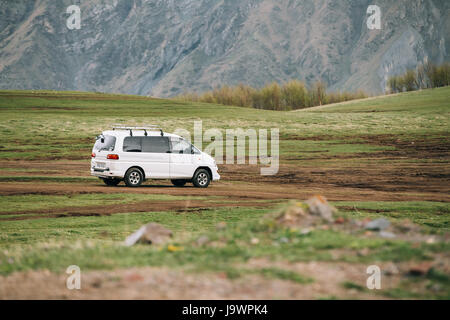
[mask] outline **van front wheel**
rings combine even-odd
[[[171,180],[172,184],[177,187],[184,187],[186,185],[187,181],[185,180]]]
[[[204,169],[199,169],[195,174],[193,179],[192,181],[195,187],[202,188],[206,188],[209,186],[211,179],[211,178],[208,171]]]
[[[142,184],[143,180],[143,175],[140,169],[136,168],[131,168],[126,172],[124,181],[128,187],[138,187]]]

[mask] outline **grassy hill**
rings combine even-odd
[[[295,141],[302,146],[296,137],[302,138],[325,135],[338,139],[354,139],[361,135],[395,134],[401,136],[430,136],[445,137],[449,127],[450,88],[436,89],[368,99],[356,102],[305,109],[300,112],[283,112],[251,109],[209,104],[196,104],[135,96],[74,92],[34,91],[0,91],[0,111],[2,118],[0,126],[0,136],[4,150],[0,155],[0,159],[36,159],[48,156],[44,152],[52,152],[52,156],[58,158],[68,157],[81,159],[85,155],[72,153],[79,150],[89,155],[92,142],[92,138],[115,123],[139,124],[154,123],[161,125],[168,132],[181,128],[189,129],[193,133],[193,121],[202,119],[204,130],[211,128],[280,128],[283,139],[282,150],[290,147],[289,141]]]
[[[404,93],[380,96],[364,99],[357,101],[350,101],[332,105],[328,105],[299,110],[295,112],[303,111],[310,112],[318,111],[319,112],[339,112],[343,113],[354,112],[406,112],[411,111],[421,113],[448,113],[449,104],[448,100],[450,91],[448,86],[443,88],[438,88]]]

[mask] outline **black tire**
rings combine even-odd
[[[108,186],[116,186],[122,181],[119,179],[102,179],[104,183]]]
[[[177,187],[184,187],[186,185],[187,181],[188,180],[171,180],[172,184]]]
[[[211,181],[211,179],[210,175],[208,171],[204,169],[198,169],[195,174],[192,181],[195,187],[200,188],[207,188],[209,185]]]
[[[144,176],[141,170],[137,168],[130,168],[126,173],[124,178],[125,184],[129,187],[139,187],[142,183],[144,179]]]

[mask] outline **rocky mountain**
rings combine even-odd
[[[168,97],[187,91],[202,91],[226,84],[232,85],[240,83],[261,86],[269,82],[301,79],[309,83],[321,78],[331,89],[348,90],[362,89],[374,93],[383,92],[387,76],[401,73],[427,59],[436,63],[450,60],[450,1],[446,0],[169,0],[15,0],[0,0],[0,89],[45,89],[99,91]],[[381,30],[369,30],[367,26],[367,7],[376,4],[381,10]],[[80,29],[68,29],[67,21],[71,15],[65,11],[71,5],[78,5],[80,9]]]

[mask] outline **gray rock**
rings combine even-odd
[[[290,240],[286,237],[281,237],[279,240],[280,243],[288,243],[289,241]]]
[[[398,275],[400,272],[397,266],[393,263],[390,263],[383,268],[383,273],[388,276]]]
[[[365,227],[366,230],[372,230],[376,231],[383,230],[387,229],[390,225],[390,221],[384,218],[379,218],[381,219],[378,219],[368,222]]]
[[[389,238],[391,239],[396,237],[397,236],[393,233],[386,231],[380,231],[379,234],[380,237],[385,238]]]
[[[172,237],[172,232],[168,229],[161,225],[156,223],[150,223],[144,226],[143,226],[135,232],[125,239],[125,246],[131,246],[137,243],[152,244],[162,244],[167,241]]]
[[[329,204],[325,197],[321,196],[314,196],[305,202],[308,206],[308,210],[311,215],[314,215],[319,216],[329,222],[333,222],[333,214],[337,210]]]
[[[210,240],[208,236],[200,236],[197,240],[197,242],[196,240],[197,245],[202,246],[208,243]]]
[[[304,228],[300,230],[299,234],[302,235],[306,235],[310,234],[312,230],[309,228]]]
[[[226,222],[219,222],[216,226],[216,230],[218,231],[222,231],[226,229],[227,225]]]

